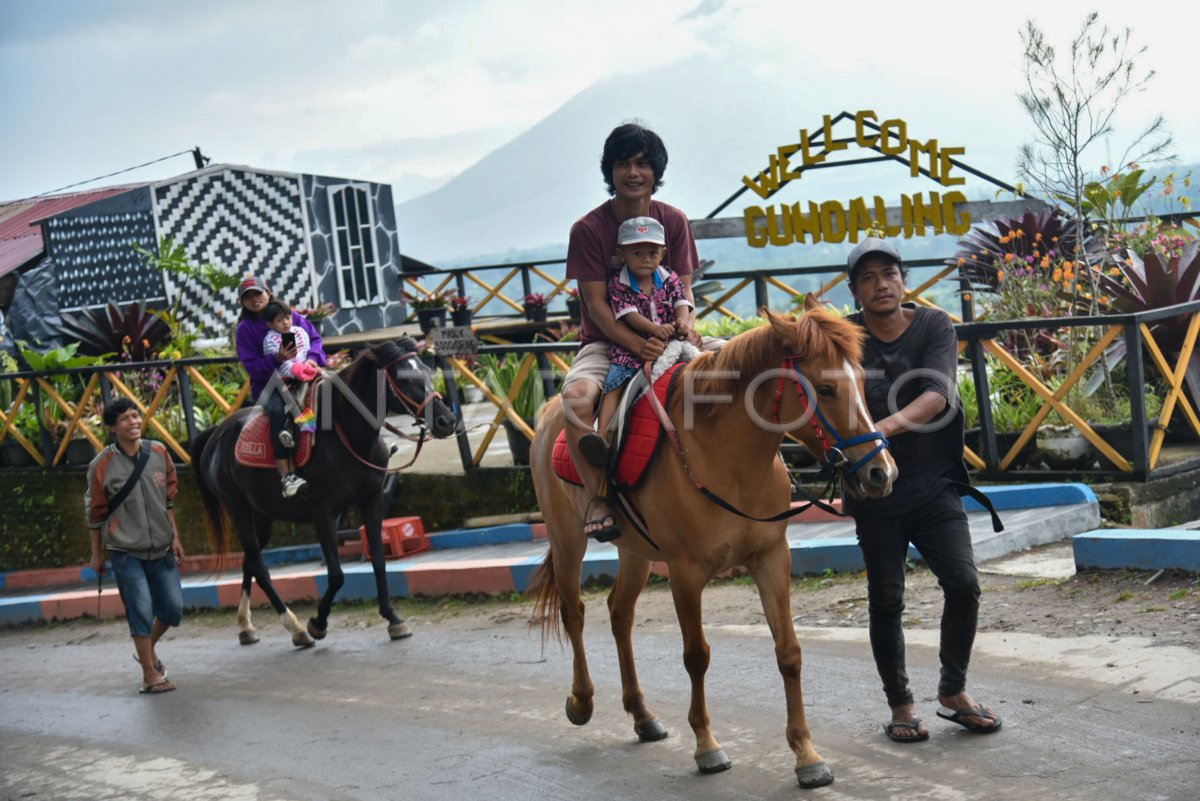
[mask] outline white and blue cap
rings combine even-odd
[[[852,274],[862,260],[871,255],[878,255],[890,258],[895,264],[902,264],[902,259],[898,250],[887,240],[874,237],[867,237],[856,245],[849,253],[847,259],[847,270]]]
[[[643,243],[666,245],[665,230],[662,224],[654,218],[642,216],[643,217],[635,217],[625,221],[620,225],[618,233],[618,246],[622,246]]]

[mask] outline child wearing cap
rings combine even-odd
[[[634,217],[622,223],[618,231],[618,252],[623,266],[610,280],[608,286],[609,302],[615,318],[645,338],[656,337],[664,341],[688,338],[693,325],[694,308],[679,277],[662,263],[666,252],[666,236],[663,224],[651,217]],[[606,432],[619,403],[620,393],[616,392],[644,366],[639,356],[613,342],[610,346],[610,368],[603,387],[599,418],[599,432]],[[588,433],[580,441],[580,451],[590,463],[602,467],[608,464],[608,448],[602,436]]]

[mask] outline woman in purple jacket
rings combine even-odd
[[[251,384],[251,395],[268,416],[271,439],[277,468],[280,474],[282,494],[286,497],[293,497],[306,483],[305,479],[295,473],[292,465],[290,450],[295,444],[291,433],[285,430],[286,410],[283,395],[275,388],[281,384],[270,381],[280,364],[296,356],[295,344],[283,344],[276,354],[264,354],[263,341],[269,329],[259,314],[272,297],[263,280],[248,275],[241,283],[239,293],[242,310],[236,330],[237,354],[247,373]],[[321,337],[314,326],[302,315],[292,310],[293,326],[301,327],[308,334],[310,346],[306,361],[315,368],[327,365]],[[264,392],[270,382],[272,391]]]

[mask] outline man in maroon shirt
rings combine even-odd
[[[686,214],[651,197],[660,186],[669,156],[661,139],[653,132],[637,124],[624,124],[614,129],[606,140],[600,165],[611,198],[574,223],[570,233],[565,275],[576,280],[582,302],[581,347],[564,381],[562,393],[568,447],[586,489],[597,497],[601,481],[601,469],[584,458],[579,447],[580,439],[594,431],[595,408],[609,365],[609,346],[613,341],[647,361],[656,360],[666,345],[660,338],[643,338],[616,320],[607,300],[607,283],[613,271],[621,267],[617,251],[617,232],[622,222],[633,217],[649,216],[664,224],[668,246],[665,265],[679,276],[691,301],[691,279],[699,258]],[[606,500],[593,496],[585,522],[585,534],[604,542],[618,536],[621,530]],[[702,341],[693,333],[696,346],[719,344],[719,340]]]

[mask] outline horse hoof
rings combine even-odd
[[[695,760],[701,773],[708,774],[721,772],[728,769],[732,766],[732,762],[721,748],[717,748],[719,749],[695,756]]]
[[[307,623],[306,627],[308,634],[317,640],[321,640],[324,639],[327,633],[327,628],[319,628],[316,624],[316,618],[310,618]]]
[[[590,720],[592,713],[590,706],[585,713],[579,713],[575,712],[572,703],[572,697],[568,697],[565,708],[566,712],[566,716],[571,723],[577,726],[581,726],[587,724]]]
[[[256,631],[250,630],[239,631],[238,640],[242,646],[255,644],[259,642],[259,637]]]
[[[809,789],[830,785],[834,780],[834,775],[823,760],[812,764],[796,768],[795,772],[800,788]]]
[[[653,742],[665,739],[668,735],[668,731],[664,724],[660,720],[656,719],[635,726],[635,730],[641,742]]]
[[[293,634],[292,639],[293,645],[298,648],[307,648],[315,646],[315,640],[305,632],[297,632]]]
[[[413,635],[413,631],[406,622],[401,622],[389,625],[387,630],[390,640],[399,640],[408,638]]]

